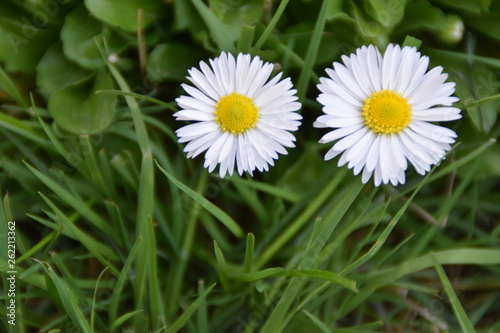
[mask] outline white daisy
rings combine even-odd
[[[274,165],[274,159],[278,159],[278,154],[288,154],[284,147],[294,147],[295,137],[288,131],[296,131],[300,125],[301,115],[295,112],[302,106],[297,101],[291,80],[287,78],[280,81],[282,72],[267,82],[274,67],[272,63],[265,63],[257,56],[252,59],[250,55],[239,54],[236,60],[231,54],[222,52],[220,56],[210,61],[211,69],[204,61],[200,62],[201,71],[196,68],[189,70],[189,79],[195,87],[183,83],[182,88],[191,96],[181,96],[175,100],[182,109],[174,114],[176,120],[197,121],[175,131],[181,144],[188,142],[184,149],[188,158],[193,158],[206,150],[204,166],[211,172],[220,164],[219,173],[222,178],[228,172],[231,176],[236,165],[239,175],[246,171],[252,174],[255,169],[268,171],[268,165]]]
[[[449,75],[442,73],[442,67],[438,66],[427,72],[429,57],[420,55],[414,47],[403,47],[389,45],[383,57],[373,45],[357,49],[350,57],[342,56],[343,64],[335,62],[332,69],[326,69],[329,78],[321,78],[318,88],[321,92],[317,99],[323,106],[324,115],[319,116],[313,126],[320,128],[335,128],[321,138],[320,143],[328,143],[339,139],[325,155],[325,160],[329,160],[342,153],[338,165],[348,164],[348,168],[353,168],[354,174],[359,174],[363,169],[362,182],[366,183],[374,173],[374,182],[376,186],[390,182],[394,185],[405,183],[405,172],[408,160],[421,175],[429,171],[431,166],[439,162],[455,141],[456,133],[450,129],[433,124],[430,122],[449,121],[461,118],[460,109],[450,106],[459,99],[451,96],[455,90],[455,82],[444,83]]]

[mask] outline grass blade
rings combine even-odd
[[[143,306],[143,302],[146,291],[149,291],[149,303],[150,315],[155,318],[160,318],[159,323],[163,321],[161,311],[162,305],[159,303],[157,285],[152,286],[148,286],[147,281],[149,276],[149,282],[158,280],[155,275],[157,271],[155,240],[154,229],[151,233],[151,223],[154,213],[154,169],[151,144],[143,117],[140,109],[135,99],[130,96],[124,96],[128,107],[132,116],[137,140],[142,154],[137,203],[136,232],[136,237],[144,237],[144,241],[139,248],[138,259],[136,263],[136,285],[140,287],[135,289],[135,301],[136,310],[140,310]],[[111,63],[107,62],[108,67],[118,85],[123,92],[130,93],[131,91],[127,83],[121,74]],[[103,50],[97,43],[104,58],[106,58]],[[134,326],[140,326],[137,318]],[[149,260],[142,260],[146,258]]]
[[[254,252],[255,238],[253,234],[252,233],[248,233],[247,235],[247,239],[246,246],[244,263],[243,267],[243,271],[244,273],[248,273],[250,272],[252,268]]]
[[[198,11],[201,17],[202,17],[210,31],[212,36],[220,50],[230,52],[234,52],[235,48],[228,30],[215,14],[200,0],[191,0],[191,1]]]
[[[257,41],[252,49],[252,53],[257,53],[260,49],[271,33],[275,27],[280,18],[284,11],[289,1],[290,0],[282,0],[279,5],[273,17],[264,31]]]
[[[463,332],[468,333],[475,333],[474,327],[472,325],[456,294],[444,270],[440,264],[435,256],[432,256],[434,266],[437,272],[445,290],[448,296],[449,300],[461,327]]]
[[[174,112],[178,110],[171,104],[145,95],[144,95],[136,93],[123,91],[121,90],[98,90],[94,93],[99,94],[113,94],[131,97],[138,99],[140,99],[157,104],[166,108]]]
[[[269,194],[278,198],[281,198],[290,202],[295,203],[301,200],[301,196],[288,190],[285,190],[277,186],[273,186],[273,185],[261,182],[254,180],[250,180],[235,176],[230,178],[232,183],[238,184],[242,184],[260,191]]]
[[[473,265],[500,265],[500,249],[490,248],[477,249],[475,248],[456,248],[437,252],[436,252],[405,261],[399,265],[385,270],[373,273],[367,276],[368,279],[387,284],[392,282],[406,275],[434,266],[433,257],[434,255],[436,257],[440,264]]]
[[[300,265],[300,269],[310,270],[322,248],[339,222],[360,192],[363,187],[362,182],[354,182],[348,189],[344,196],[339,200],[326,218],[324,223],[321,227],[321,231],[318,233],[318,237],[306,251]],[[304,278],[295,278],[291,280],[277,305],[274,309],[262,328],[261,333],[271,333],[278,332],[284,324],[284,319],[290,308],[297,296],[304,283]]]
[[[303,310],[303,313],[312,320],[314,324],[319,328],[321,332],[326,333],[332,333],[332,331],[322,322],[315,316],[308,311],[307,310]]]
[[[115,275],[118,272],[114,266],[108,260],[118,261],[118,257],[114,251],[96,241],[93,237],[89,236],[72,223],[72,221],[65,215],[53,204],[51,200],[41,193],[39,194],[42,198],[49,206],[56,215],[57,218],[68,231],[92,253],[105,266],[110,266],[111,270]]]
[[[205,299],[203,299],[198,309],[197,314],[197,333],[209,333],[208,330],[209,325],[208,324],[208,314],[207,303]],[[201,295],[205,292],[205,284],[203,280],[199,280],[198,283],[198,294]]]
[[[133,263],[143,238],[139,237],[131,248],[127,258],[118,276],[116,283],[113,287],[113,291],[110,303],[109,310],[109,316],[111,325],[110,332],[114,332],[114,329],[120,325],[115,324],[118,319],[116,319],[121,295],[126,282],[128,281],[128,275],[131,271],[132,263]],[[137,310],[138,312],[143,310]],[[115,328],[112,327],[115,326]]]
[[[278,236],[276,238],[265,250],[257,261],[255,265],[257,269],[261,268],[264,264],[272,258],[274,254],[282,248],[307,222],[311,220],[317,211],[325,202],[329,198],[331,198],[332,194],[339,185],[346,174],[346,170],[345,168],[338,171],[334,177],[323,188],[316,197],[310,200],[310,204],[306,206],[305,210]]]
[[[186,308],[182,315],[165,331],[168,333],[174,333],[180,330],[186,323],[196,310],[202,303],[202,302],[210,292],[215,286],[217,284],[214,284],[207,289],[206,289],[204,293],[202,294]]]
[[[243,236],[243,231],[239,225],[226,213],[198,193],[193,190],[181,182],[168,172],[164,169],[156,162],[157,165],[161,172],[177,187],[189,196],[214,216],[221,222],[236,236],[240,238]]]
[[[269,268],[255,273],[232,276],[230,278],[247,282],[252,282],[267,278],[276,277],[304,277],[315,278],[325,280],[339,285],[356,293],[359,292],[356,286],[356,282],[338,274],[329,271],[309,269],[292,269],[288,270],[280,268]]]
[[[44,262],[38,261],[49,276],[53,283],[57,291],[57,295],[61,301],[68,315],[75,324],[82,332],[87,333],[91,333],[92,329],[80,308],[78,304],[77,299],[73,292],[59,277],[53,270],[50,265]],[[36,259],[33,260],[37,261]]]
[[[24,99],[21,95],[13,82],[4,70],[0,66],[0,87],[4,89],[17,103],[26,109],[28,108],[28,105]]]
[[[298,96],[300,101],[303,101],[306,95],[314,64],[315,63],[326,21],[328,10],[327,10],[330,4],[330,0],[324,0],[321,8],[319,14],[308,49],[306,55],[304,62],[305,62],[300,74],[297,85]]]
[[[25,162],[26,167],[43,183],[49,188],[62,200],[81,214],[90,222],[103,232],[109,235],[114,235],[114,231],[111,227],[102,217],[97,214],[89,207],[88,203],[82,201],[73,195],[53,180],[40,172],[27,163]]]
[[[138,314],[142,312],[144,310],[137,310],[125,314],[116,319],[113,323],[111,327],[111,330],[114,330],[124,323],[124,322]]]

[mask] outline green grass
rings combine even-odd
[[[327,332],[500,332],[500,208],[499,89],[500,39],[491,32],[500,31],[500,1],[363,1],[323,0],[266,1],[260,0],[124,1],[118,5],[106,0],[101,7],[86,2],[46,2],[7,0],[0,4],[0,301],[0,332],[190,332],[203,333],[232,332]],[[442,162],[424,177],[408,168],[406,184],[398,187],[365,185],[345,167],[337,168],[337,160],[322,161],[327,148],[316,142],[326,132],[311,125],[320,113],[316,86],[326,67],[362,45],[374,44],[383,50],[389,42],[417,46],[422,54],[430,56],[431,66],[442,66],[456,84],[463,119],[446,125],[458,133],[457,143]],[[187,160],[174,131],[183,125],[172,117],[188,69],[223,52],[246,52],[276,64],[276,70],[291,78],[302,105],[303,123],[296,135],[298,146],[279,158],[269,172],[220,177],[203,169],[203,156]],[[75,110],[56,103],[63,89],[95,107]],[[10,221],[15,221],[16,250],[14,267],[8,251]],[[464,24],[464,34],[454,41],[449,23],[458,17]],[[73,26],[76,12],[80,23],[99,32],[94,37]],[[14,299],[16,325],[10,325],[8,304]],[[16,271],[15,296],[9,294],[11,271]],[[77,42],[82,48],[67,48]]]

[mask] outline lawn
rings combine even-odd
[[[3,0],[0,4],[0,310],[0,332],[110,332],[266,333],[351,332],[500,332],[500,148],[496,141],[500,132],[500,0],[119,0]]]

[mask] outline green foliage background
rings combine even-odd
[[[2,283],[1,332],[386,332],[500,332],[500,192],[500,150],[496,141],[499,133],[500,1],[496,0],[281,0],[84,0],[5,0],[0,3],[0,268]],[[311,125],[321,112],[316,85],[325,68],[362,45],[375,44],[382,50],[390,43],[417,45],[421,53],[430,56],[432,66],[442,65],[455,83],[464,119],[447,125],[458,133],[458,145],[425,179],[409,169],[404,187],[364,185],[345,168],[336,168],[336,161],[323,162],[325,147],[316,143],[324,133]],[[250,53],[272,63],[293,80],[302,104],[303,123],[297,134],[297,147],[279,159],[268,173],[220,178],[205,171],[201,157],[188,161],[173,131],[182,125],[171,117],[188,69],[222,51]],[[16,221],[16,297],[8,297],[8,221]],[[10,324],[8,303],[16,300],[15,326]]]

